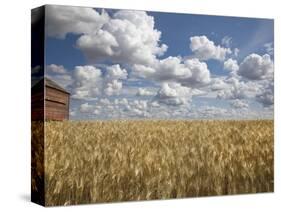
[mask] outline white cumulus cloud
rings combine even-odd
[[[153,95],[153,92],[150,91],[144,88],[139,88],[136,94],[136,96],[149,96]]]
[[[187,87],[181,86],[180,84],[176,83],[163,83],[161,87],[158,91],[157,96],[156,94],[155,98],[158,102],[163,103],[169,105],[175,106],[180,105],[184,105],[188,104],[191,100],[192,95],[191,94],[191,89]]]
[[[121,82],[117,80],[113,80],[111,81],[106,83],[106,86],[104,90],[105,94],[109,96],[116,95],[118,95],[120,92],[122,88],[123,87],[122,82]]]
[[[237,72],[239,70],[239,66],[236,60],[229,58],[231,59],[226,60],[224,63],[224,69],[229,71],[232,72]]]
[[[50,36],[63,39],[69,33],[80,35],[76,42],[77,48],[81,50],[91,62],[107,60],[111,59],[112,61],[127,64],[149,64],[153,63],[156,57],[164,54],[168,48],[166,44],[160,44],[161,32],[155,29],[154,17],[149,15],[144,11],[119,10],[110,16],[108,13],[103,10],[102,12],[98,12],[92,8],[61,6],[57,6],[47,5],[46,16],[46,27],[47,35]]]
[[[237,109],[247,109],[249,107],[248,103],[244,101],[239,99],[234,99],[236,100],[231,101],[231,106]]]
[[[254,80],[271,79],[273,76],[273,62],[268,54],[261,56],[257,54],[249,54],[243,61],[240,65],[239,69],[238,74],[250,80]]]
[[[68,90],[69,88],[69,86],[71,86],[73,82],[73,79],[71,75],[67,69],[63,66],[61,65],[51,64],[46,66],[46,76],[57,83],[61,86]]]
[[[231,77],[226,79],[225,78],[224,82],[226,85],[226,87],[225,88],[218,91],[217,97],[223,99],[237,99],[252,98],[255,96],[259,89],[259,84],[252,82],[248,82],[242,81],[239,79],[235,77]]]
[[[89,105],[89,103],[84,103],[82,104],[81,104],[79,109],[81,113],[92,113],[95,107],[93,105]]]
[[[205,35],[201,36],[198,36],[190,37],[190,47],[191,51],[195,54],[195,56],[202,60],[205,60],[214,59],[222,61],[225,60],[225,59],[227,55],[232,53],[231,49],[222,47],[219,45],[215,45],[215,43],[214,42],[209,40]]]
[[[261,90],[256,96],[257,101],[261,103],[264,107],[268,107],[273,105],[274,103],[274,86],[272,81],[271,83],[270,83]]]
[[[92,8],[80,7],[67,6],[51,5],[46,5],[46,31],[48,36],[60,38],[65,38],[66,34],[71,33],[80,35],[78,34],[92,33],[97,31],[101,28],[103,24],[107,22],[109,18],[108,14],[105,12],[99,13]]]
[[[124,80],[125,79],[126,79],[128,75],[126,69],[122,69],[119,64],[115,64],[117,65],[107,66],[106,68],[107,72],[106,73],[106,79],[110,81],[120,79]]]
[[[47,66],[47,73],[49,72],[57,74],[63,74],[67,73],[67,70],[63,67],[65,66],[53,64],[51,64]]]
[[[92,99],[100,96],[104,94],[108,96],[119,95],[122,89],[123,85],[122,80],[127,79],[127,73],[126,69],[122,69],[117,63],[117,65],[107,66],[105,68],[104,75],[101,69],[95,67],[90,65],[84,66],[76,66],[73,72],[74,83],[72,84],[73,90],[73,97],[79,99]]]
[[[104,78],[104,82],[105,86],[104,91],[106,95],[110,96],[119,94],[123,86],[123,84],[121,80],[123,80],[127,79],[127,74],[128,76],[126,69],[121,69],[120,65],[118,64],[110,66],[108,66],[106,68],[106,74]]]
[[[153,63],[156,57],[162,55],[167,50],[167,46],[164,44],[160,44],[161,32],[154,28],[154,18],[143,11],[137,11],[121,10],[113,14],[113,16],[97,31],[96,31],[82,35],[77,41],[77,47],[83,51],[89,60],[94,61],[106,59],[110,59],[115,62],[120,62],[126,64],[149,64]]]
[[[171,82],[180,83],[185,86],[190,87],[199,87],[208,84],[211,80],[210,72],[208,68],[206,63],[200,61],[196,58],[188,59],[183,59],[179,57],[169,57],[164,59],[156,61],[153,65],[149,67],[142,65],[137,65],[133,66],[133,70],[132,75],[138,77],[150,80],[161,82]]]
[[[101,70],[93,66],[76,66],[74,70],[73,76],[74,80],[74,88],[72,96],[75,98],[80,99],[89,99],[97,97],[101,92],[102,73]]]
[[[228,88],[228,85],[229,84],[225,83],[224,79],[218,78],[213,78],[212,81],[211,86],[211,90],[215,91],[222,90]]]

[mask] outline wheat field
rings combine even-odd
[[[250,193],[267,192],[273,192],[274,168],[273,169],[274,150],[273,121],[269,120],[251,121],[158,121],[148,120],[146,121],[79,121],[45,122],[44,166],[45,178],[45,205],[49,206],[124,201],[161,199]]]

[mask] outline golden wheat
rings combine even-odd
[[[88,121],[45,122],[45,131],[46,135],[45,146],[45,204],[50,206],[102,202],[159,199],[247,193],[268,192],[273,192],[273,121],[259,121]]]

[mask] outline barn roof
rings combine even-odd
[[[61,91],[69,94],[69,92],[65,90],[65,89],[60,86],[55,82],[47,78],[43,78],[45,79],[45,86],[47,86]]]
[[[36,83],[32,88],[36,88],[35,87],[46,85],[45,86],[56,89],[57,90],[61,91],[68,94],[71,94],[55,82],[51,80],[48,78],[45,77],[43,78]]]

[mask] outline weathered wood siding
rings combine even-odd
[[[44,86],[40,84],[36,86],[32,89],[31,96],[31,117],[32,121],[43,121],[44,119]]]
[[[38,96],[34,98],[31,99],[35,101],[32,101],[31,105],[32,115],[31,113],[32,119],[33,121],[37,121],[39,120],[43,121],[44,119],[44,93],[40,94],[38,94]],[[42,96],[42,100],[41,98]]]
[[[62,91],[46,86],[45,91],[45,116],[46,120],[62,120],[69,119],[69,94],[66,93]]]

